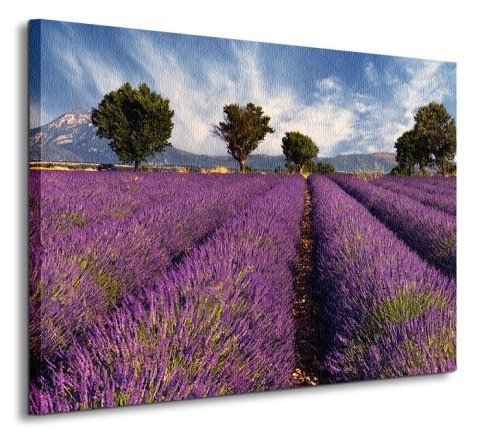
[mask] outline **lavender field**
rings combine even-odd
[[[456,178],[384,176],[367,180],[351,175],[311,175],[306,181],[301,175],[50,171],[30,171],[30,217],[30,413],[41,414],[290,388],[301,386],[452,371],[456,369]],[[301,339],[312,335],[311,353],[306,357]],[[308,287],[298,288],[298,273],[308,273]],[[310,259],[300,257],[301,245],[311,245]]]

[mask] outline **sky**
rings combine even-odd
[[[413,127],[415,113],[420,107],[433,101],[443,103],[452,117],[456,117],[456,63],[312,48],[99,26],[51,21],[37,21],[30,25],[30,127],[44,125],[66,112],[78,108],[91,109],[98,106],[104,95],[128,82],[135,87],[143,82],[169,101],[174,113],[174,128],[170,142],[177,148],[199,154],[227,155],[225,144],[212,134],[213,125],[222,120],[224,105],[232,103],[260,105],[271,119],[270,124],[276,131],[260,143],[255,153],[281,155],[281,138],[289,131],[298,131],[311,137],[319,148],[319,157],[351,153],[393,152],[396,139],[404,132]]]

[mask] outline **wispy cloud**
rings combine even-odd
[[[56,113],[49,110],[49,108],[45,104],[44,105],[39,97],[35,100],[30,98],[29,107],[29,128],[36,128],[46,124],[47,123],[57,117]]]
[[[40,105],[40,101],[33,101],[31,98],[29,105],[29,127],[31,128],[35,128],[42,125],[41,110]]]
[[[340,82],[334,77],[328,77],[318,80],[313,103],[307,104],[296,94],[295,89],[284,83],[279,87],[269,85],[261,67],[262,61],[256,44],[243,44],[231,42],[230,46],[232,55],[228,62],[221,60],[197,64],[205,78],[201,83],[197,82],[186,67],[181,64],[178,59],[160,52],[149,42],[142,38],[136,42],[136,50],[146,71],[155,71],[149,73],[154,85],[169,97],[176,112],[176,123],[172,137],[172,141],[177,147],[201,153],[213,154],[226,153],[225,145],[211,134],[212,126],[222,120],[222,111],[225,104],[236,102],[243,104],[251,101],[263,107],[265,114],[271,117],[271,124],[275,130],[275,134],[269,134],[257,149],[257,153],[281,154],[281,139],[286,131],[298,130],[311,136],[319,145],[325,155],[339,141],[353,138],[354,115],[351,110],[337,103],[334,96],[341,91]]]
[[[375,86],[377,86],[381,84],[379,73],[376,68],[374,64],[372,62],[368,62],[365,68],[365,74],[367,81]]]
[[[86,108],[96,105],[104,94],[128,81],[135,86],[144,81],[163,96],[169,98],[175,113],[175,124],[171,141],[178,148],[198,153],[213,154],[226,154],[225,145],[212,135],[212,126],[222,119],[222,111],[225,104],[237,102],[243,105],[250,101],[262,106],[275,130],[258,148],[257,153],[281,154],[281,139],[286,131],[297,130],[311,136],[319,146],[321,155],[355,152],[392,151],[396,138],[413,125],[413,115],[420,106],[431,101],[455,100],[455,69],[440,62],[390,58],[381,60],[387,67],[380,67],[365,55],[363,74],[348,81],[349,73],[318,73],[306,82],[301,70],[297,73],[295,67],[286,79],[283,74],[274,80],[261,44],[225,40],[222,53],[217,56],[196,52],[193,45],[186,56],[185,51],[164,43],[155,33],[129,31],[116,41],[116,51],[111,53],[92,45],[77,43],[78,37],[69,29],[69,33],[56,35],[54,59],[59,74],[71,87],[65,91],[75,95],[74,101],[86,101]],[[42,119],[56,111],[42,107]],[[69,43],[61,42],[62,38],[70,38]],[[33,117],[37,111],[33,105],[31,111]]]
[[[106,60],[102,53],[80,46],[73,50],[67,45],[61,43],[60,40],[54,40],[52,44],[60,48],[55,51],[55,60],[59,66],[58,69],[65,80],[70,83],[77,96],[82,99],[95,101],[99,95],[103,95],[114,89],[118,88],[126,81],[131,78],[127,71],[116,68]]]
[[[452,76],[452,71],[445,69],[443,64],[439,62],[423,60],[412,61],[402,60],[406,72],[409,76],[408,80],[397,86],[395,94],[395,98],[404,110],[404,118],[410,120],[412,119],[415,112],[419,107],[433,101],[442,101],[447,97],[453,96],[455,79]]]
[[[393,151],[393,146],[397,138],[404,132],[412,127],[414,123],[414,115],[420,107],[434,101],[441,102],[449,98],[455,98],[454,78],[454,69],[446,67],[444,63],[424,60],[396,59],[394,63],[395,68],[387,69],[381,74],[371,63],[367,63],[365,70],[367,81],[380,90],[372,93],[354,93],[347,96],[345,92],[337,93],[336,104],[340,106],[353,107],[354,115],[354,138],[349,141],[338,141],[334,147],[333,153],[358,152]]]

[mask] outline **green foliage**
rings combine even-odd
[[[302,171],[305,174],[312,173],[316,173],[318,172],[317,165],[313,160],[308,160],[304,165]],[[290,164],[289,168],[291,167],[295,168],[291,165]]]
[[[277,174],[287,174],[288,172],[286,168],[284,167],[277,167],[274,169],[274,173]]]
[[[135,163],[135,169],[139,168],[140,163],[156,153],[163,151],[169,145],[168,141],[171,136],[174,125],[172,119],[175,111],[169,109],[169,100],[152,91],[145,83],[141,83],[137,89],[132,88],[129,83],[125,83],[119,89],[106,94],[97,107],[92,110],[91,121],[97,128],[97,136],[111,140],[109,145],[123,163]]]
[[[410,175],[413,173],[415,165],[418,159],[417,157],[416,146],[417,139],[415,130],[408,130],[403,135],[398,138],[395,144],[396,154],[396,160],[398,164],[398,174],[405,174]]]
[[[415,122],[414,130],[420,147],[423,151],[422,156],[430,160],[433,155],[435,165],[440,169],[441,173],[445,175],[447,172],[448,163],[454,159],[456,152],[456,127],[454,119],[448,113],[444,105],[432,102],[427,106],[421,107],[415,115]]]
[[[335,172],[336,171],[334,166],[328,163],[322,162],[321,161],[316,164],[317,166],[317,173],[320,174],[330,174]]]
[[[390,173],[392,175],[408,175],[408,173],[407,169],[404,165],[400,164],[394,167],[393,167]]]
[[[455,173],[456,167],[452,162],[455,157],[456,151],[456,127],[454,119],[449,115],[444,105],[433,102],[425,106],[421,107],[414,116],[415,124],[413,129],[406,132],[395,142],[397,167],[392,170],[392,174],[399,174],[410,175],[414,174],[417,167],[424,174],[427,167],[438,169],[443,175]]]
[[[287,167],[291,165],[295,167],[296,171],[300,173],[307,162],[311,160],[317,156],[319,150],[318,148],[311,138],[297,131],[292,132],[286,132],[284,137],[282,139],[282,149],[285,156]]]
[[[288,174],[293,174],[298,173],[297,167],[293,165],[289,165],[288,164],[287,169]]]
[[[448,304],[448,300],[438,295],[426,292],[425,293],[415,294],[400,291],[391,298],[379,303],[371,314],[371,319],[374,325],[376,323],[382,330],[389,323],[397,324],[415,317],[431,308],[439,310],[445,309]]]
[[[445,174],[450,175],[456,175],[457,168],[456,164],[453,163],[449,161],[446,161],[445,164],[444,169],[445,167]]]
[[[262,107],[256,106],[250,102],[244,108],[237,103],[226,105],[223,107],[224,120],[213,126],[213,134],[218,137],[226,143],[228,152],[233,158],[239,162],[241,172],[245,174],[246,168],[246,162],[248,157],[258,146],[261,141],[263,141],[267,133],[272,133],[275,131],[269,125],[270,117],[264,115]]]
[[[303,173],[329,174],[335,172],[335,169],[333,165],[321,161],[317,163],[316,163],[312,160],[308,160],[303,167]]]
[[[118,301],[122,293],[122,288],[120,279],[114,274],[101,271],[97,271],[99,272],[95,276],[95,280],[98,285],[105,291],[105,296],[107,303],[111,306],[115,305]]]

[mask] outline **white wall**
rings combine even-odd
[[[460,426],[469,421],[478,424],[479,354],[479,285],[478,281],[479,251],[478,209],[479,165],[478,110],[479,84],[478,17],[471,5],[476,2],[448,1],[424,2],[405,0],[395,2],[375,1],[337,1],[312,7],[304,0],[288,2],[289,6],[269,7],[259,0],[221,1],[212,0],[155,2],[136,0],[126,3],[99,0],[30,2],[15,0],[2,4],[1,35],[3,60],[1,64],[2,103],[1,108],[3,167],[1,171],[1,268],[6,277],[1,286],[0,405],[0,425],[3,431],[137,431],[179,430],[202,431],[303,431],[318,430],[387,432],[420,431],[473,431]],[[448,375],[354,384],[244,396],[36,418],[26,416],[26,282],[26,134],[27,104],[26,22],[32,18],[44,18],[300,45],[454,61],[458,62],[458,146],[459,184],[458,372]]]

